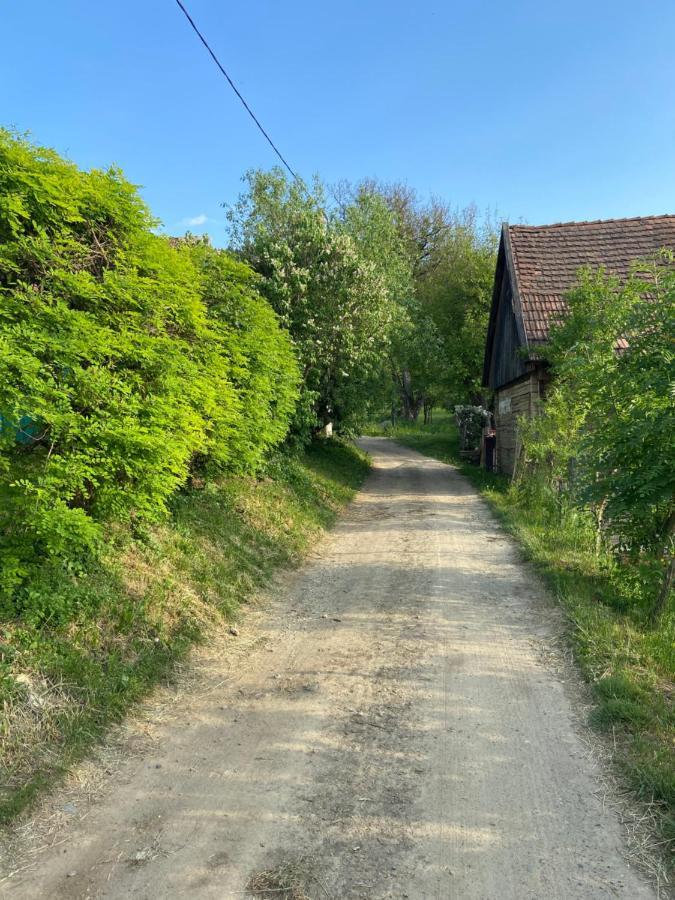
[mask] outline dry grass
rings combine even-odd
[[[8,794],[25,780],[35,768],[50,765],[58,748],[63,720],[77,716],[78,706],[71,694],[67,683],[62,680],[49,680],[42,678],[38,672],[24,670],[16,673],[17,689],[5,699],[0,712],[0,764],[3,774],[3,781],[0,796]]]
[[[314,879],[311,873],[311,866],[305,857],[283,862],[273,867],[254,874],[249,880],[247,887],[247,893],[262,900],[314,900],[307,892]]]
[[[662,805],[652,802],[638,801],[632,791],[626,788],[626,784],[617,774],[616,759],[620,749],[612,739],[600,738],[595,734],[587,731],[584,738],[587,754],[595,763],[596,776],[603,786],[595,795],[601,800],[603,809],[612,808],[624,831],[625,857],[630,866],[643,872],[649,877],[655,888],[657,900],[664,900],[671,896],[672,882],[669,872],[670,867],[666,852],[669,842],[660,836]]]
[[[45,850],[61,845],[63,832],[75,819],[79,823],[86,821],[93,803],[101,800],[114,790],[116,779],[131,758],[147,755],[158,743],[161,728],[175,720],[185,696],[196,691],[202,697],[221,688],[224,668],[226,681],[237,677],[239,661],[265,640],[255,626],[256,619],[264,614],[263,609],[251,611],[247,617],[247,626],[235,642],[223,625],[210,633],[209,642],[196,646],[186,660],[174,666],[171,681],[157,687],[134,711],[134,715],[108,730],[104,741],[99,743],[90,755],[69,771],[57,788],[42,796],[28,815],[22,816],[0,832],[0,888],[8,880],[31,869]],[[150,844],[137,847],[127,861],[131,864],[142,864],[150,860],[152,852],[162,852],[156,838]]]

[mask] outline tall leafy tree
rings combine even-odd
[[[481,221],[472,206],[457,213],[435,198],[423,204],[410,187],[400,183],[389,184],[367,180],[355,186],[340,184],[337,196],[346,221],[351,221],[366,209],[384,204],[388,216],[379,218],[377,231],[371,227],[367,232],[375,261],[380,261],[386,272],[396,273],[397,281],[392,294],[397,303],[397,314],[392,335],[391,372],[399,399],[400,412],[405,418],[416,419],[420,411],[443,399],[450,402],[477,402],[480,398],[480,371],[492,290],[497,242],[496,232],[489,220]]]
[[[303,397],[296,420],[296,433],[305,437],[313,428],[331,422],[346,427],[363,418],[387,351],[392,313],[386,280],[382,272],[363,250],[364,242],[357,243],[350,229],[327,212],[324,192],[317,182],[311,192],[297,181],[289,181],[279,168],[269,172],[255,171],[246,175],[247,190],[229,212],[232,246],[261,276],[260,287],[292,336],[303,374]]]
[[[448,213],[445,224],[435,237],[426,267],[420,272],[417,288],[420,304],[432,319],[442,339],[444,363],[444,382],[446,397],[452,403],[479,403],[483,400],[481,382],[483,354],[493,287],[498,234],[489,220],[479,221],[475,208],[469,207],[458,213]]]

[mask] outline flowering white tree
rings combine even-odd
[[[373,386],[381,376],[388,350],[393,308],[383,273],[360,249],[344,227],[325,213],[322,190],[316,184],[311,194],[296,182],[289,182],[280,170],[250,172],[247,177],[248,191],[229,213],[234,246],[261,276],[260,288],[292,336],[303,374],[304,392],[295,429],[303,434],[330,421],[345,425],[360,417],[373,392]]]
[[[455,420],[459,430],[460,444],[460,450],[473,450],[479,448],[483,429],[490,422],[490,412],[481,406],[475,405],[456,405],[454,409],[455,415]]]

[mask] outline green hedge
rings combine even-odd
[[[83,171],[54,153],[0,130],[0,581],[0,600],[7,614],[30,610],[47,617],[59,614],[57,602],[34,588],[35,572],[64,568],[75,577],[112,527],[155,521],[165,516],[168,500],[192,473],[254,472],[269,448],[284,439],[296,402],[299,373],[290,340],[267,303],[257,294],[255,273],[231,257],[197,240],[176,242],[152,233],[156,224],[136,190],[117,169]]]

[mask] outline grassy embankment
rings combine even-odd
[[[81,615],[65,626],[17,620],[0,625],[0,759],[3,771],[0,793],[0,821],[8,821],[27,806],[34,796],[77,760],[156,682],[170,674],[172,664],[211,630],[236,619],[241,604],[270,579],[275,569],[296,564],[351,498],[370,468],[366,457],[353,446],[334,441],[317,444],[298,458],[278,456],[260,479],[235,477],[181,494],[174,501],[171,521],[134,541],[120,537],[111,542],[109,559],[97,572],[71,579],[70,589],[82,598]]]
[[[671,607],[657,627],[649,627],[647,614],[650,598],[637,570],[619,566],[609,554],[596,555],[594,535],[580,517],[569,511],[542,509],[533,498],[511,486],[503,476],[494,475],[460,460],[457,431],[448,413],[436,411],[434,425],[400,425],[385,432],[399,442],[428,456],[458,465],[484,497],[553,590],[566,611],[570,625],[569,632],[576,658],[586,679],[591,683],[595,701],[591,724],[613,735],[616,745],[615,761],[632,787],[644,801],[653,802],[664,841],[675,841],[675,713],[673,707],[675,671],[675,610]],[[370,433],[384,433],[376,428]]]

